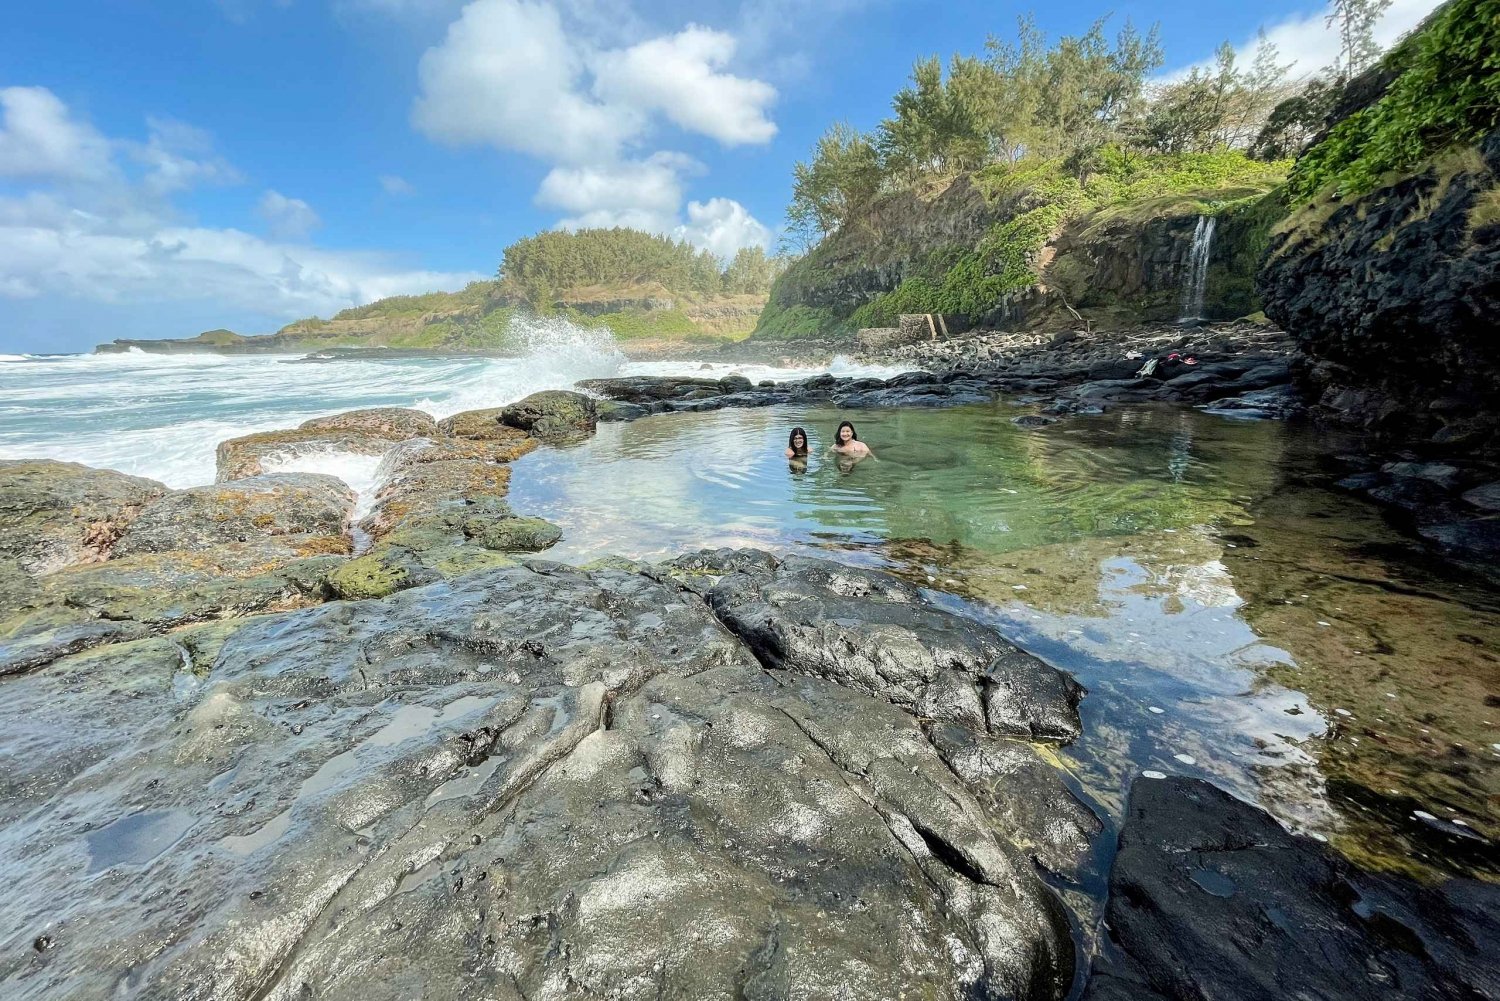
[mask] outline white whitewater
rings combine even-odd
[[[1179,321],[1189,321],[1201,319],[1203,314],[1208,268],[1217,218],[1210,216],[1200,216],[1197,221],[1192,242],[1184,271],[1184,278]]]

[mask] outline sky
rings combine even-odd
[[[252,334],[389,295],[453,289],[494,274],[506,244],[558,226],[629,225],[675,236],[728,257],[744,245],[776,246],[794,167],[833,120],[875,127],[918,56],[980,53],[987,35],[1013,35],[1016,18],[1031,11],[1048,36],[1077,33],[1107,13],[1111,26],[1160,24],[1168,75],[1205,59],[1225,39],[1247,52],[1263,29],[1298,74],[1331,63],[1336,45],[1317,4],[1287,0],[1258,3],[951,0],[942,4],[905,0],[268,0],[52,0],[10,6],[0,38],[0,353],[85,351],[115,337],[181,337],[221,326]],[[1418,22],[1436,0],[1395,0],[1378,32],[1387,43]]]

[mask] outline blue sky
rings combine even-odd
[[[1327,63],[1333,49],[1316,4],[1277,0],[1263,4],[1056,0],[1048,4],[879,0],[642,2],[591,0],[167,0],[155,3],[53,1],[11,6],[0,41],[0,352],[73,351],[116,337],[186,336],[220,325],[251,334],[389,294],[455,287],[493,273],[505,244],[556,225],[631,224],[684,237],[724,255],[745,244],[774,241],[789,194],[791,168],[835,118],[871,128],[883,115],[917,55],[979,52],[988,33],[1011,34],[1016,16],[1031,10],[1048,35],[1079,32],[1109,10],[1113,23],[1160,24],[1169,71],[1204,59],[1222,39],[1246,47],[1264,27],[1301,70]],[[1387,39],[1417,22],[1434,0],[1396,0],[1381,31]]]

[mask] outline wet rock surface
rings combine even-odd
[[[1289,998],[1360,999],[1378,996],[1441,999],[1500,997],[1500,968],[1493,962],[1500,937],[1500,887],[1476,881],[1452,880],[1434,887],[1358,870],[1319,842],[1287,832],[1270,816],[1197,779],[1137,780],[1132,790],[1110,886],[1107,922],[1114,949],[1095,962],[1085,1001],[1170,998],[1175,1001]]]
[[[144,507],[115,546],[114,553],[119,557],[176,550],[197,551],[228,543],[278,536],[290,545],[323,538],[342,547],[356,499],[354,492],[338,478],[314,472],[268,475],[171,492]]]
[[[0,460],[0,559],[12,559],[26,572],[37,576],[71,565],[106,559],[125,530],[146,505],[168,492],[164,484],[116,472],[48,460]]]
[[[1081,732],[1077,706],[1084,691],[1068,676],[1007,643],[989,629],[927,604],[914,587],[888,574],[794,555],[769,566],[756,565],[757,556],[730,552],[693,556],[687,566],[695,573],[724,573],[705,595],[719,618],[745,641],[767,667],[821,677],[898,705],[922,717],[996,735],[1062,741],[1075,739]]]
[[[974,757],[974,742],[1012,744],[966,730],[934,740],[912,712],[826,677],[766,669],[674,568],[585,571],[539,563],[485,571],[373,601],[341,603],[124,643],[1,680],[0,727],[25,754],[0,779],[0,849],[29,875],[0,916],[0,983],[6,996],[321,997],[895,997],[917,984],[939,997],[1062,998],[1072,977],[1071,943],[1063,910],[1026,855],[1057,840],[1020,813],[993,810],[993,789],[975,794],[949,763]],[[703,584],[730,565],[787,573],[792,587],[814,572],[746,551],[715,560]],[[896,598],[872,594],[870,614]]]
[[[349,430],[362,432],[395,441],[436,434],[438,428],[434,419],[423,411],[405,408],[373,408],[346,412],[308,420],[298,427],[302,430]]]
[[[586,437],[594,432],[597,422],[597,414],[593,399],[581,393],[561,390],[550,390],[533,394],[502,409],[500,420],[505,425],[525,431],[541,441],[557,444],[563,444]]]

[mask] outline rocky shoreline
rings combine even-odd
[[[9,996],[413,997],[899,997],[920,983],[935,996],[1062,1000],[1091,965],[1083,997],[1263,998],[1315,981],[1322,996],[1495,997],[1496,887],[1457,879],[1437,888],[1359,872],[1318,842],[1288,834],[1266,814],[1197,781],[1138,779],[1122,827],[1080,798],[1048,748],[1080,737],[1083,690],[1069,675],[887,573],[814,559],[726,549],[646,565],[616,558],[576,568],[529,556],[556,541],[558,529],[505,503],[514,458],[591,435],[597,423],[665,412],[823,400],[850,407],[950,405],[1029,389],[1057,417],[1140,397],[1225,400],[1265,391],[1266,343],[1224,337],[1174,374],[1164,343],[1130,361],[1166,372],[1114,379],[1080,349],[1073,381],[1011,369],[753,386],[747,379],[619,379],[586,384],[598,397],[559,391],[437,422],[417,410],[364,410],[221,443],[217,484],[181,490],[116,473],[55,462],[0,462],[0,732],[7,733],[0,848],[19,887],[0,921],[0,980]],[[333,476],[275,471],[288,450],[323,448],[382,456],[381,484],[367,512]],[[1104,917],[1054,887],[1095,885],[1109,878]]]

